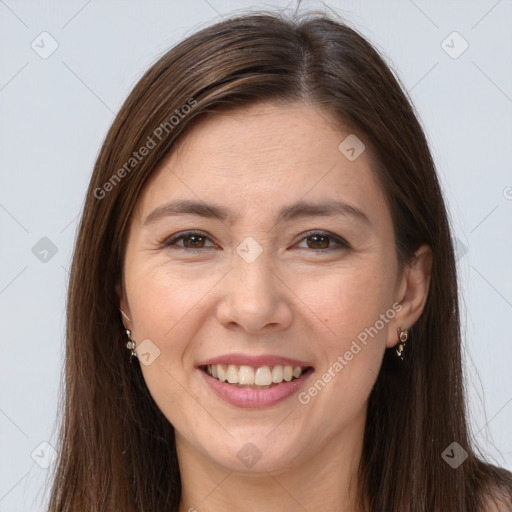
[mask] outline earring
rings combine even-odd
[[[409,334],[408,329],[403,329],[399,328],[397,329],[399,340],[399,342],[396,349],[396,354],[402,361],[403,359],[403,354],[406,342],[407,342],[408,336]]]
[[[135,350],[135,341],[131,339],[131,331],[127,329],[126,328],[126,332],[128,339],[126,346],[131,352],[130,353],[130,363],[132,363],[133,358],[137,357],[137,354]]]
[[[130,322],[131,322],[130,318],[128,318],[128,317],[125,313],[120,307],[119,310],[124,317]]]

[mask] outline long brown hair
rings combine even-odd
[[[404,265],[421,244],[429,244],[433,252],[431,284],[425,310],[412,329],[404,363],[387,350],[377,381],[370,396],[360,471],[360,501],[372,511],[475,512],[483,510],[484,497],[494,489],[512,495],[512,477],[508,472],[480,460],[470,439],[463,381],[456,264],[446,208],[426,138],[402,84],[371,44],[341,20],[313,12],[293,17],[266,12],[235,16],[193,34],[161,57],[140,79],[118,113],[100,151],[88,189],[75,247],[69,285],[64,393],[61,398],[62,422],[49,511],[177,511],[180,495],[180,478],[173,427],[155,404],[147,388],[137,359],[131,365],[114,286],[122,280],[123,257],[129,222],[142,187],[179,138],[209,112],[264,101],[309,103],[365,137],[377,158],[375,172],[387,198],[395,229],[397,257]],[[454,469],[441,456],[450,443],[457,442],[469,457]]]

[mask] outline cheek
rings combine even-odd
[[[376,266],[349,272],[344,272],[320,279],[315,279],[314,293],[308,292],[306,304],[317,317],[318,332],[315,341],[319,350],[322,354],[322,363],[304,401],[310,398],[317,400],[318,406],[325,401],[334,402],[349,415],[354,413],[366,400],[377,377],[386,345],[386,340],[389,323],[395,316],[395,311],[392,306],[393,296],[392,283],[382,267]],[[301,295],[305,296],[305,287]]]
[[[373,326],[392,306],[393,294],[392,272],[388,272],[379,264],[344,269],[338,272],[333,272],[304,281],[300,295],[306,299],[304,301],[328,329],[330,334],[327,338],[332,340],[334,344],[356,338],[360,333]],[[379,334],[371,337],[385,337],[387,323],[382,327],[379,322]]]
[[[144,355],[138,347],[139,358],[144,379],[151,395],[167,419],[177,428],[187,429],[188,424],[182,424],[184,410],[186,418],[201,418],[202,410],[197,401],[192,398],[188,391],[190,382],[190,368],[192,364],[189,353],[197,331],[201,324],[199,317],[202,311],[201,302],[211,285],[203,280],[195,280],[177,272],[170,273],[165,267],[154,268],[134,262],[131,279],[126,282],[127,292],[130,299],[130,312],[135,320],[134,337],[138,342],[137,346],[142,347],[141,343],[146,343],[149,348],[149,352],[154,351],[157,355],[149,364],[145,364]]]
[[[197,322],[197,314],[201,312],[200,304],[212,285],[209,278],[196,279],[188,272],[171,271],[163,267],[152,267],[141,262],[141,265],[133,265],[138,270],[131,273],[131,280],[127,282],[127,292],[130,299],[130,311],[137,322],[134,327],[139,339],[146,338],[152,339],[159,344],[166,344],[168,340],[173,339],[173,346],[178,347],[181,337],[177,333]]]
[[[153,267],[144,262],[133,261],[131,267],[127,265],[126,289],[129,299],[130,312],[134,321],[133,337],[135,341],[143,375],[149,390],[159,407],[166,413],[182,409],[188,402],[189,397],[185,391],[192,363],[190,356],[191,341],[196,337],[196,333],[202,323],[198,315],[202,314],[201,300],[211,287],[211,283],[183,276],[183,273],[175,272],[171,273],[164,267]],[[147,348],[151,355],[148,362],[143,347]],[[167,417],[170,421],[176,418]]]

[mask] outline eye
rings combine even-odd
[[[315,231],[310,231],[305,234],[301,240],[302,243],[305,239],[309,249],[314,249],[314,252],[328,252],[336,249],[345,248],[350,248],[350,245],[342,238],[327,232]],[[174,247],[180,249],[192,251],[207,249],[215,246],[206,246],[205,244],[209,237],[204,233],[196,231],[190,231],[177,234],[165,240],[160,244],[164,247]],[[184,242],[179,245],[178,242]],[[331,243],[334,242],[334,247]]]
[[[306,240],[308,247],[315,249],[314,252],[328,252],[332,250],[343,248],[350,248],[350,245],[342,238],[337,236],[330,233],[318,231],[312,231],[307,233],[300,241]],[[330,242],[334,241],[335,245],[331,247]]]
[[[205,247],[205,242],[208,238],[204,233],[195,231],[190,231],[188,232],[180,233],[170,238],[165,240],[162,244],[162,246],[167,247],[174,246],[180,249],[199,250],[208,248],[208,246]],[[177,244],[178,241],[183,241],[183,245]]]

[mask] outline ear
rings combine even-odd
[[[395,316],[392,327],[388,330],[388,337],[386,345],[389,349],[398,344],[397,328],[411,328],[422,314],[428,295],[430,285],[432,264],[432,251],[429,245],[423,245],[416,251],[414,256],[404,269],[398,285],[395,299],[402,307]]]
[[[119,301],[119,307],[122,320],[123,324],[126,329],[132,330],[131,314],[129,308],[121,283],[117,282],[115,286],[115,290]]]

